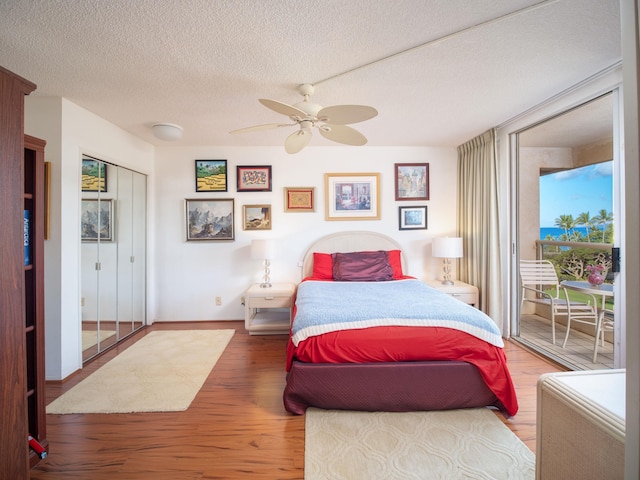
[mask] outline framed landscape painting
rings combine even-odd
[[[195,160],[196,184],[196,192],[227,192],[227,160]]]
[[[271,205],[266,204],[264,205],[243,205],[243,230],[271,230],[272,226],[271,213]]]
[[[410,200],[429,200],[429,163],[395,163],[395,198],[397,201]]]
[[[327,173],[325,177],[325,187],[326,207],[325,216],[326,220],[380,220],[380,194],[379,189],[380,173]]]
[[[88,157],[82,157],[82,177],[81,184],[83,192],[107,192],[107,166],[104,162]]]
[[[234,240],[234,199],[186,199],[185,203],[186,211],[186,241],[205,241]]]
[[[83,199],[81,202],[81,240],[84,242],[95,242],[99,241],[106,242],[112,242],[114,239],[114,209],[113,200]]]

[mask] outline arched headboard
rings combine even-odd
[[[303,257],[302,278],[311,276],[313,271],[313,252],[325,253],[346,252],[365,251],[388,250],[401,250],[402,268],[405,273],[407,270],[407,260],[404,252],[399,243],[390,237],[381,233],[366,231],[346,231],[332,234],[322,237],[312,244]]]

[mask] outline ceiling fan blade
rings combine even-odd
[[[276,128],[296,125],[295,123],[291,124],[271,123],[273,124],[265,124],[253,126],[235,130],[228,133],[234,134],[238,134],[256,131],[272,129]]]
[[[367,143],[367,139],[358,131],[350,127],[343,125],[330,125],[326,124],[319,128],[321,135],[332,141],[348,145],[361,146]]]
[[[280,102],[274,100],[266,99],[259,99],[259,102],[266,107],[278,113],[294,118],[298,117],[300,118],[304,118],[308,115],[305,112],[293,106]]]
[[[285,151],[290,154],[298,153],[300,151],[310,142],[312,135],[310,130],[305,130],[301,129],[288,136],[285,141]]]
[[[332,125],[344,125],[356,123],[371,119],[378,114],[377,110],[373,107],[361,105],[338,105],[323,108],[317,113],[318,118]]]

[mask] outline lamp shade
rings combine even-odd
[[[183,128],[178,125],[167,123],[159,123],[152,126],[152,131],[155,137],[162,140],[169,141],[175,141],[181,139],[183,135]]]
[[[438,258],[461,258],[463,255],[463,245],[461,237],[437,237],[433,238],[432,247],[432,256]]]
[[[251,257],[258,260],[271,259],[273,258],[275,249],[275,244],[273,240],[269,239],[256,239],[251,241]]]

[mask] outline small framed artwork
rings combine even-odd
[[[195,160],[195,170],[196,192],[227,192],[227,160]]]
[[[186,199],[185,203],[186,209],[186,241],[201,241],[234,240],[234,199]]]
[[[429,163],[395,163],[395,198],[397,201],[410,200],[429,200]]]
[[[380,220],[380,193],[379,189],[380,173],[327,173],[325,177],[325,187],[326,207],[325,216],[326,220]]]
[[[83,192],[107,192],[107,167],[106,163],[100,161],[89,157],[83,156],[82,161],[82,179],[81,184]]]
[[[427,206],[406,206],[408,207],[401,206],[399,209],[399,230],[406,230],[427,229]]]
[[[284,187],[285,203],[285,212],[311,212],[315,211],[315,187]]]
[[[272,166],[237,166],[237,191],[239,192],[258,191],[256,192],[272,191]]]
[[[114,209],[113,200],[83,199],[81,202],[81,240],[84,242],[112,242],[114,239]]]
[[[271,213],[271,205],[243,205],[243,230],[269,230],[272,228]]]

